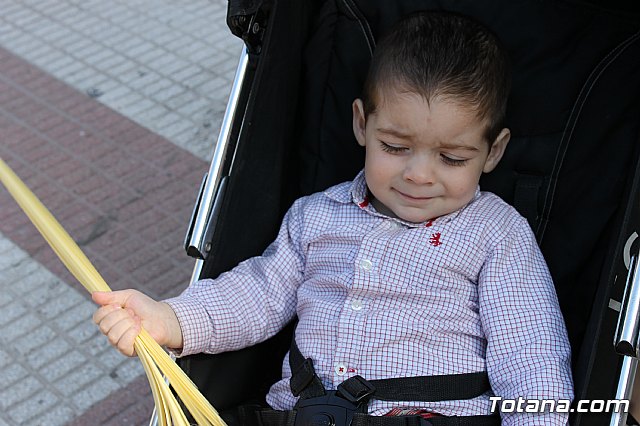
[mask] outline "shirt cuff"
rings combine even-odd
[[[178,357],[209,351],[214,329],[207,311],[201,303],[192,298],[183,296],[173,298],[164,300],[174,311],[179,323],[180,328],[182,333],[183,345],[182,349],[169,349],[173,354]]]

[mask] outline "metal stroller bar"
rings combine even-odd
[[[220,202],[224,193],[226,180],[230,172],[233,156],[230,161],[226,161],[230,153],[234,154],[236,142],[233,137],[233,131],[240,102],[243,85],[248,66],[249,56],[246,47],[242,52],[220,131],[208,173],[205,174],[198,199],[193,211],[190,225],[185,240],[185,247],[187,254],[198,259],[204,259],[211,248],[210,242],[215,224]]]
[[[624,356],[624,358],[615,398],[617,400],[630,400],[632,393],[635,375],[637,369],[638,359],[630,356]],[[626,426],[628,413],[624,410],[620,410],[618,411],[613,411],[611,419],[610,426]]]
[[[637,358],[639,354],[638,340],[640,331],[640,263],[635,255],[631,260],[626,284],[625,293],[623,297],[616,334],[615,348],[618,353],[625,356]]]
[[[637,256],[633,256],[630,261],[624,296],[621,306],[614,344],[616,351],[624,357],[615,397],[616,400],[630,400],[637,369],[639,349],[638,344],[640,329],[640,263]],[[625,426],[628,413],[623,409],[612,413],[610,426]]]

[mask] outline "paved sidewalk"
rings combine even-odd
[[[96,0],[76,1],[70,0],[26,1],[0,0],[0,45],[82,92],[203,159],[208,159],[223,115],[232,79],[242,48],[242,42],[231,35],[226,26],[226,0],[171,1],[167,0]]]
[[[114,289],[136,287],[157,298],[175,295],[187,284],[193,263],[181,247],[196,193],[214,145],[242,43],[230,35],[225,24],[226,2],[222,0],[178,2],[167,0],[116,0],[109,2],[60,0],[19,2],[0,0],[0,156],[23,178],[73,236]],[[4,189],[0,187],[0,383],[0,425],[146,425],[153,405],[140,362],[120,356],[90,322],[95,308],[84,289],[65,270]]]

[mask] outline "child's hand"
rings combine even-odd
[[[134,342],[142,326],[159,344],[174,348],[182,348],[182,335],[177,318],[170,306],[165,303],[158,302],[136,290],[125,290],[112,292],[92,292],[92,299],[101,306],[94,314],[93,319],[100,329],[108,338],[111,344],[117,348],[123,354],[129,356],[135,355]]]

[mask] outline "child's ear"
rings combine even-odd
[[[365,135],[366,121],[364,113],[364,108],[363,103],[361,99],[355,99],[352,105],[353,115],[353,131],[356,139],[359,145],[364,146],[366,141]]]
[[[505,151],[507,145],[510,139],[510,130],[506,128],[503,128],[494,142],[492,146],[484,166],[483,171],[484,173],[488,173],[492,171],[497,165],[501,159]]]

